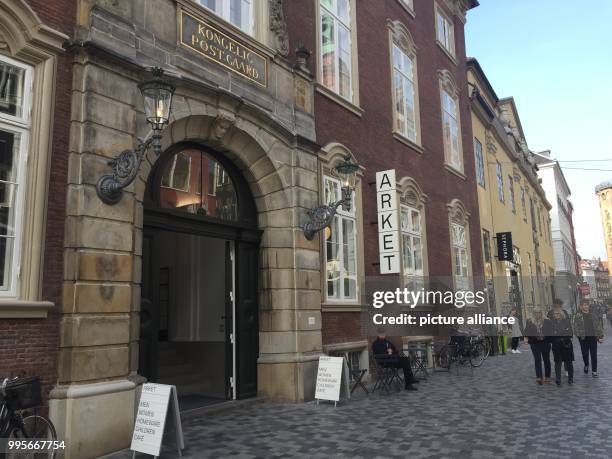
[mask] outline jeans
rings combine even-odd
[[[591,368],[593,372],[597,372],[597,338],[593,336],[588,336],[582,339],[579,338],[584,364],[585,366],[589,366],[589,352],[590,356]]]
[[[551,375],[550,344],[546,341],[539,341],[530,345],[534,358],[536,377],[541,380],[543,376],[542,371],[542,361],[544,365],[544,376],[549,379]]]
[[[517,350],[519,343],[519,337],[512,337],[511,344],[511,349],[513,350]]]

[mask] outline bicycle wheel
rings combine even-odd
[[[436,362],[438,367],[443,368],[449,370],[451,365],[452,359],[452,351],[449,346],[445,346],[441,348],[436,357]]]
[[[484,346],[484,352],[485,350],[484,358],[485,360],[490,356],[491,352],[491,340],[487,336],[482,342]]]
[[[485,359],[485,348],[482,342],[478,342],[473,345],[470,349],[469,356],[470,363],[473,367],[477,367],[481,366]]]
[[[14,429],[8,440],[22,440],[29,439],[41,441],[50,441],[52,442],[57,440],[57,436],[55,428],[51,421],[46,417],[38,415],[32,415],[22,418],[23,428],[18,427]],[[38,459],[54,459],[55,455],[55,451],[51,449],[43,450],[22,450],[18,452],[7,452],[7,458],[15,459],[19,458]]]

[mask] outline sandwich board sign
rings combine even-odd
[[[340,400],[340,392],[342,380],[342,376],[344,369],[344,357],[320,356],[319,361],[316,383],[315,399],[318,401],[321,400],[325,400],[334,401],[334,406]]]
[[[392,168],[391,170],[381,171],[376,173],[376,185],[379,241],[379,251],[380,273],[385,274],[400,273],[400,267],[399,216],[396,186],[396,171]]]
[[[162,442],[166,425],[166,421],[169,408],[174,418],[176,438],[176,444],[180,457],[184,444],[176,387],[168,385],[147,383],[143,385],[138,407],[131,446],[134,458],[136,451],[156,457],[160,455]],[[171,397],[173,403],[169,407]]]

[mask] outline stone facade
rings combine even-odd
[[[279,13],[275,9],[274,30],[261,32],[259,41],[229,28],[231,32],[264,56],[268,63],[267,88],[251,82],[177,44],[177,11],[183,8],[224,30],[229,26],[192,2],[161,0],[115,2],[100,0],[79,2],[79,23],[72,49],[74,55],[72,100],[73,104],[68,179],[64,275],[58,383],[52,393],[51,412],[59,431],[71,447],[67,457],[94,457],[130,445],[136,389],[143,379],[138,374],[139,311],[142,259],[143,201],[149,175],[159,158],[149,151],[134,183],[127,188],[120,202],[112,207],[101,202],[94,188],[99,177],[109,171],[108,160],[146,136],[149,130],[145,122],[141,97],[137,87],[149,66],[163,67],[176,86],[170,123],[163,132],[162,151],[186,140],[220,151],[240,169],[256,202],[259,229],[263,231],[260,249],[260,316],[258,386],[260,395],[279,400],[300,401],[313,398],[316,361],[321,351],[320,277],[318,241],[306,241],[301,230],[307,210],[319,202],[318,164],[312,108],[312,88],[309,75],[293,69],[283,56],[287,52],[279,35]]]

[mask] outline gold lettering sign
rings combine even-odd
[[[181,9],[180,14],[180,44],[246,78],[263,86],[267,86],[267,59],[263,56],[224,32],[222,32],[204,20],[196,17]]]

